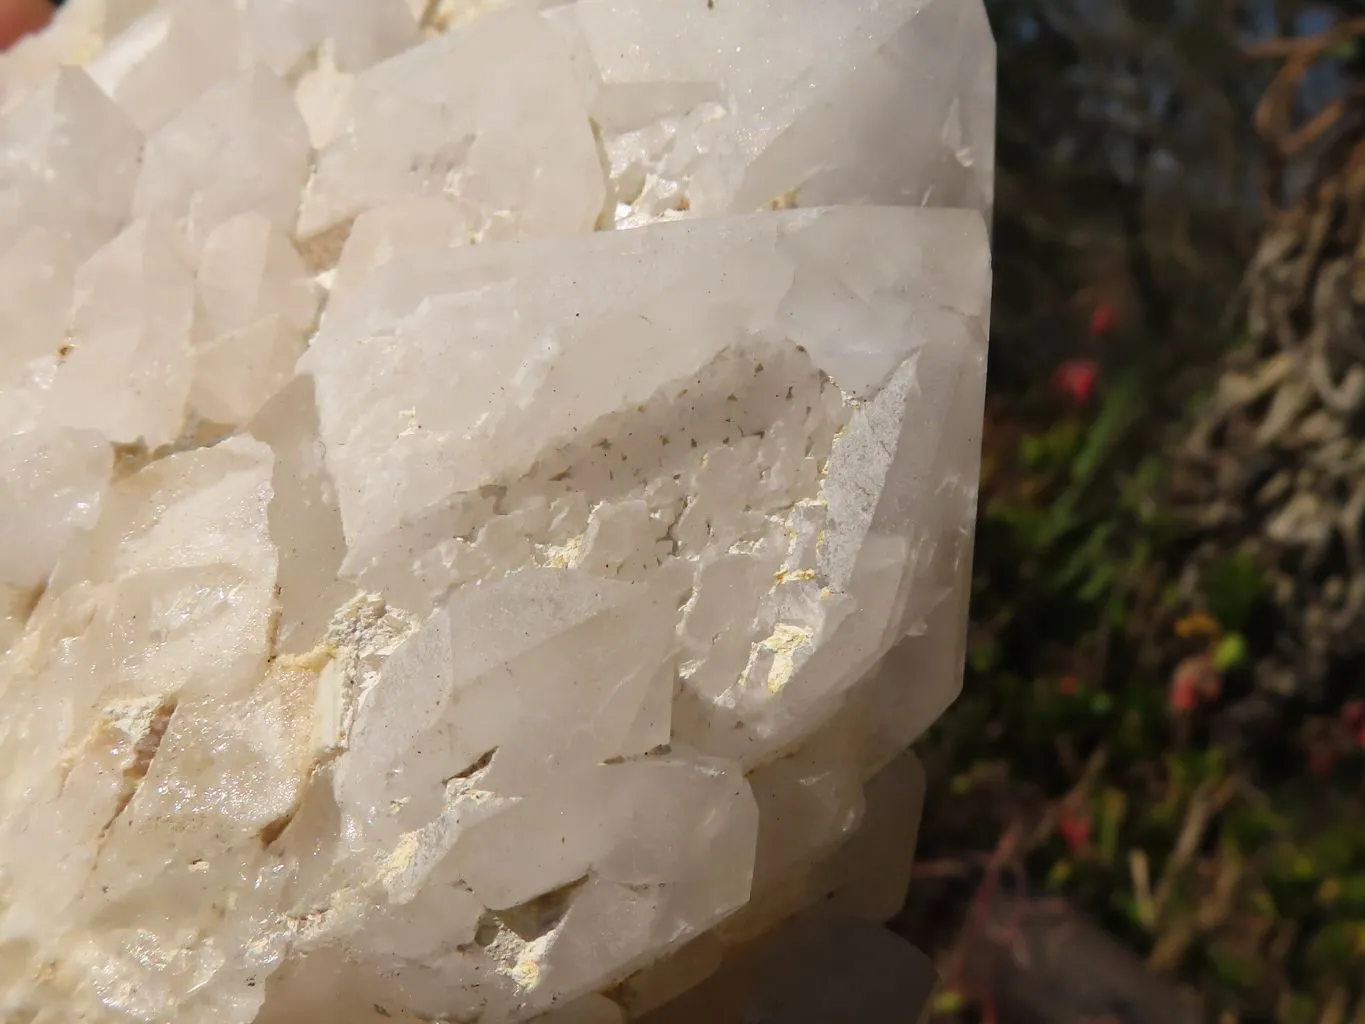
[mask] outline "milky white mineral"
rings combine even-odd
[[[39,1024],[328,1024],[666,1021],[688,989],[709,1002],[767,934],[817,901],[826,913],[882,921],[903,901],[924,779],[905,748],[952,701],[960,682],[984,388],[993,156],[994,51],[981,0],[68,0],[54,26],[0,58],[0,1020]],[[889,965],[913,960],[871,933],[832,924],[819,933]]]

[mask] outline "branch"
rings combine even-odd
[[[1345,20],[1320,33],[1295,37],[1282,37],[1245,45],[1241,48],[1243,55],[1249,59],[1276,59],[1285,57],[1314,59],[1323,52],[1365,34],[1365,16]]]

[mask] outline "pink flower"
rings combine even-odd
[[[1092,830],[1090,817],[1077,815],[1069,811],[1063,811],[1058,822],[1058,831],[1064,841],[1073,854],[1081,853],[1089,846]]]
[[[1215,700],[1220,694],[1222,681],[1208,656],[1201,654],[1184,659],[1176,668],[1171,680],[1169,702],[1173,710],[1180,713],[1187,713],[1195,709],[1201,702]]]
[[[1198,700],[1196,689],[1189,680],[1178,677],[1173,682],[1170,697],[1170,705],[1176,712],[1188,713],[1196,707]]]
[[[1113,307],[1106,303],[1102,303],[1093,310],[1090,325],[1089,332],[1092,337],[1100,337],[1107,333],[1114,325],[1116,317]]]
[[[1052,386],[1062,395],[1078,405],[1086,404],[1090,400],[1096,384],[1098,375],[1098,367],[1094,360],[1084,359],[1067,360],[1055,369],[1052,378]]]

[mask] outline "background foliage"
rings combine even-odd
[[[955,955],[984,928],[1002,929],[971,912],[1007,872],[1032,906],[1062,899],[1144,958],[1153,976],[1182,987],[1197,1016],[1214,1021],[1365,1022],[1365,682],[1359,664],[1328,658],[1321,687],[1291,684],[1268,696],[1257,680],[1297,613],[1277,589],[1287,570],[1257,542],[1272,515],[1239,517],[1237,529],[1200,541],[1201,507],[1177,500],[1183,474],[1222,478],[1191,462],[1189,438],[1234,383],[1294,342],[1256,348],[1264,329],[1248,296],[1285,266],[1302,267],[1308,293],[1327,261],[1304,258],[1303,224],[1326,223],[1345,246],[1353,275],[1359,222],[1337,212],[1359,177],[1357,99],[1365,0],[1333,3],[1218,0],[987,0],[999,46],[1000,98],[992,364],[968,676],[963,698],[930,738],[926,751],[932,787],[917,879],[922,918],[905,923],[918,939],[938,945],[954,983],[939,1001],[940,1019],[1010,1019],[993,985],[960,973]],[[1360,338],[1355,298],[1327,300],[1349,338]],[[1365,416],[1342,414],[1335,440],[1365,436]],[[1296,603],[1333,584],[1297,571]],[[1245,461],[1248,449],[1215,435],[1215,457]]]

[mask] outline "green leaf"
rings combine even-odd
[[[1226,777],[1227,771],[1227,759],[1225,753],[1217,747],[1211,747],[1197,754],[1196,756],[1201,778],[1206,781],[1219,781]]]
[[[1261,849],[1285,830],[1284,820],[1268,808],[1253,803],[1237,807],[1228,813],[1222,832],[1224,837],[1231,841],[1234,846],[1243,851],[1251,851]]]
[[[1326,54],[1330,59],[1344,63],[1348,63],[1355,59],[1359,52],[1359,39],[1348,39],[1327,50]]]
[[[1078,593],[1080,600],[1088,604],[1096,603],[1110,591],[1118,580],[1119,575],[1117,567],[1111,563],[1105,562],[1098,566]]]
[[[935,1014],[940,1015],[957,1014],[966,1007],[966,1000],[962,993],[952,989],[942,989],[934,995],[932,1004]]]
[[[1074,485],[1083,486],[1091,482],[1107,455],[1116,447],[1136,419],[1139,406],[1139,377],[1131,372],[1121,379],[1109,394],[1099,415],[1092,425],[1083,445],[1072,462],[1071,477]]]
[[[1140,927],[1144,927],[1142,912],[1135,897],[1130,893],[1116,890],[1110,893],[1108,902],[1109,906],[1119,913],[1129,922]]]
[[[1221,673],[1229,671],[1245,663],[1248,654],[1246,640],[1240,633],[1230,633],[1223,637],[1217,645],[1213,654],[1213,664],[1215,669]]]
[[[1354,836],[1344,830],[1333,829],[1316,836],[1311,843],[1309,852],[1314,860],[1328,873],[1338,874],[1350,871],[1365,860],[1365,851],[1356,844]]]
[[[1054,544],[1079,522],[1083,498],[1091,485],[1099,480],[1101,467],[1123,439],[1136,420],[1140,409],[1140,377],[1134,372],[1121,378],[1109,394],[1104,406],[1090,427],[1070,466],[1070,482],[1066,490],[1051,503],[1047,527],[1039,541],[1044,548]]]
[[[1214,562],[1206,571],[1203,578],[1203,589],[1209,612],[1227,631],[1241,631],[1246,628],[1252,610],[1265,592],[1266,586],[1263,574],[1251,556],[1243,551]]]
[[[1280,910],[1272,894],[1262,889],[1257,889],[1252,893],[1251,903],[1252,909],[1257,913],[1265,917],[1278,918],[1280,914]]]
[[[1338,897],[1338,905],[1346,912],[1356,914],[1365,914],[1365,875],[1358,875],[1341,879]]]
[[[1314,1024],[1318,1017],[1316,1003],[1310,995],[1299,994],[1290,997],[1282,1014],[1278,1019],[1285,1024]]]
[[[1270,876],[1272,880],[1290,884],[1301,885],[1314,882],[1318,879],[1320,872],[1318,866],[1311,857],[1288,844],[1281,844],[1273,853]]]
[[[1254,987],[1261,975],[1261,968],[1254,960],[1225,951],[1216,949],[1210,949],[1208,955],[1214,974],[1221,983],[1232,989],[1249,989]]]
[[[1102,863],[1113,864],[1116,858],[1120,828],[1127,813],[1127,798],[1121,790],[1111,788],[1106,790],[1100,803],[1098,816],[1099,820],[1097,851]]]
[[[990,672],[999,662],[1000,652],[998,643],[992,638],[987,637],[976,641],[971,647],[969,657],[971,668],[975,671],[982,674]]]
[[[1068,588],[1077,583],[1081,578],[1113,567],[1107,557],[1107,546],[1117,527],[1115,523],[1104,523],[1093,530],[1062,565],[1053,580],[1054,586],[1061,590]]]
[[[1318,930],[1309,947],[1309,957],[1315,967],[1329,974],[1347,976],[1361,952],[1360,945],[1362,925],[1356,922],[1335,922],[1326,925]]]
[[[1047,886],[1051,889],[1062,889],[1072,876],[1074,871],[1072,863],[1066,859],[1060,859],[1052,865],[1047,875]]]

